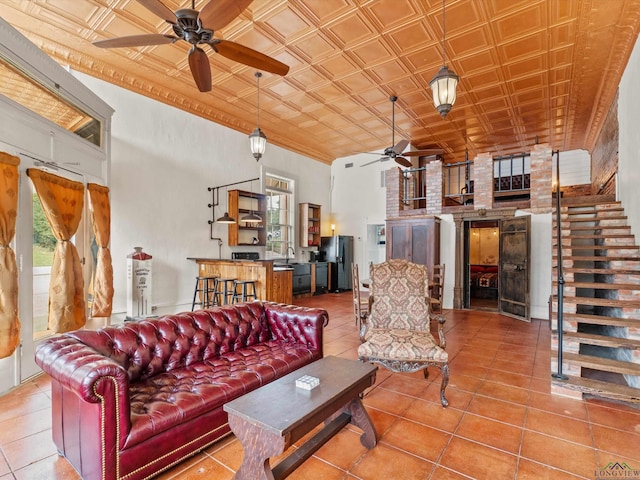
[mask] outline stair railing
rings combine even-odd
[[[562,248],[561,209],[560,169],[559,162],[559,149],[551,154],[556,156],[556,185],[555,192],[556,214],[557,259],[557,333],[558,337],[557,354],[557,372],[552,374],[553,378],[564,380],[569,378],[563,374],[563,306],[564,284]]]

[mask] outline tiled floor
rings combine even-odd
[[[613,461],[640,471],[640,410],[621,404],[592,399],[580,401],[549,395],[550,333],[546,322],[525,323],[488,312],[446,311],[447,347],[450,357],[451,379],[446,393],[451,405],[446,409],[441,408],[438,397],[440,377],[433,368],[428,382],[420,374],[392,374],[380,368],[376,384],[364,401],[380,436],[379,444],[369,452],[360,444],[357,428],[346,427],[288,478],[300,480],[362,479],[367,480],[438,479],[590,479],[608,477],[602,470]],[[0,398],[0,480],[69,479],[79,478],[66,461],[57,455],[51,439],[49,385],[47,378],[39,377]],[[163,479],[203,479],[230,480],[242,459],[242,446],[231,435],[159,477]],[[296,303],[327,308],[330,313],[330,323],[325,332],[325,355],[336,355],[355,359],[359,341],[351,310],[351,293],[325,295],[302,300]],[[638,478],[625,469],[617,478]]]

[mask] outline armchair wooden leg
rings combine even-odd
[[[441,369],[442,382],[441,385],[440,394],[441,402],[443,407],[448,407],[448,401],[445,396],[445,390],[448,384],[449,380],[449,368],[448,363],[442,366]]]
[[[423,371],[424,378],[427,379],[429,378],[429,375],[428,368],[425,368]]]

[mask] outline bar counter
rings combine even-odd
[[[291,304],[293,300],[292,295],[292,270],[274,271],[273,260],[239,260],[190,257],[186,259],[195,261],[198,266],[198,276],[218,276],[222,278],[231,278],[239,280],[252,280],[256,282],[256,295],[259,300],[263,300]]]

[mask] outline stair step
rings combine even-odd
[[[598,396],[631,403],[640,403],[640,389],[601,381],[572,376],[568,376],[567,380],[552,379],[552,384],[558,386]]]
[[[623,233],[604,235],[590,234],[592,235],[573,235],[569,233],[565,235],[563,233],[562,238],[567,238],[583,240],[591,240],[616,238],[623,239],[628,239],[633,240],[636,236],[632,234]],[[556,238],[555,234],[553,238]]]
[[[580,332],[564,332],[563,334],[565,338],[573,338],[581,343],[615,348],[622,348],[632,350],[640,350],[640,340],[602,335],[584,333]]]
[[[618,299],[596,298],[564,295],[563,298],[564,303],[583,305],[597,306],[617,308],[627,308],[636,309],[640,308],[640,300],[622,300]]]
[[[598,226],[572,226],[570,231],[585,231],[602,230],[606,229],[623,230],[630,230],[630,225],[607,225],[605,226],[601,225]],[[553,225],[553,229],[557,231],[557,225],[554,221]]]
[[[593,325],[603,325],[617,327],[633,327],[637,328],[640,327],[640,319],[634,319],[598,315],[579,313],[564,313],[563,318],[568,321],[575,321],[575,322]],[[557,320],[557,312],[554,312],[555,317]]]
[[[572,352],[564,352],[563,356],[566,361],[584,367],[601,371],[618,373],[625,375],[640,375],[640,364],[638,364],[589,355],[570,353]]]
[[[562,197],[561,202],[561,208],[567,206],[591,206],[605,204],[619,204],[620,202],[616,200],[615,195],[579,195],[581,196]]]
[[[577,282],[565,282],[565,287],[567,286],[577,288],[586,288],[600,290],[640,290],[640,284],[627,284],[617,283],[615,284],[599,282]],[[553,281],[553,286],[556,287],[557,285],[557,281]]]
[[[563,260],[566,261],[570,260],[573,261],[585,261],[602,262],[621,261],[636,262],[640,261],[640,257],[624,256],[567,256],[563,255]],[[554,262],[557,264],[557,256],[554,252],[553,257]]]
[[[561,214],[583,214],[603,212],[623,212],[624,208],[619,205],[621,204],[611,204],[611,207],[602,208],[598,208],[595,206],[578,206],[574,207],[570,206],[566,207],[560,207]],[[554,211],[555,214],[555,208]]]
[[[561,219],[561,223],[576,223],[595,222],[605,220],[627,220],[627,215],[616,215],[614,216],[607,216],[597,217],[599,216],[585,218],[565,219]]]
[[[567,273],[582,274],[587,274],[610,275],[640,275],[640,269],[635,270],[631,269],[618,269],[596,268],[565,267],[562,271]],[[555,269],[558,267],[554,264],[553,268]]]
[[[578,250],[614,250],[618,249],[623,250],[638,250],[640,247],[637,245],[563,245],[563,249]],[[554,242],[552,246],[557,248],[557,243]]]

